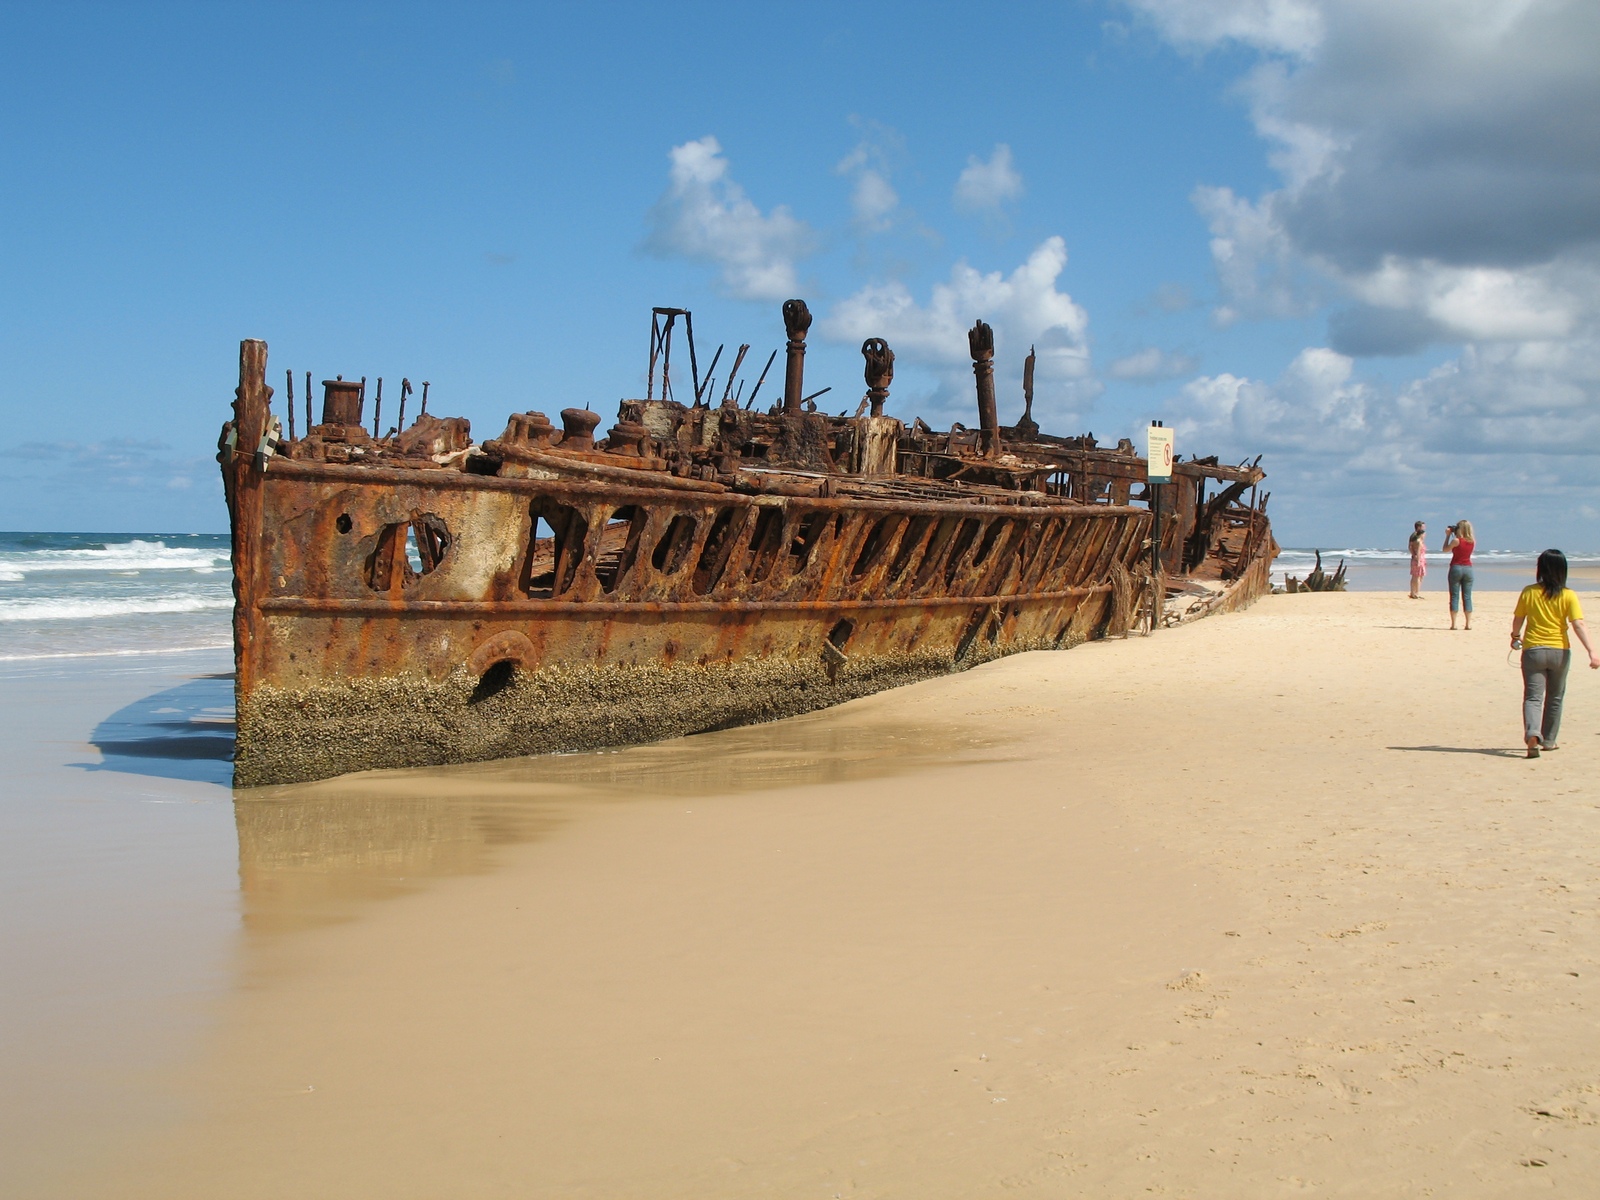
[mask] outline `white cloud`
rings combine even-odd
[[[1152,382],[1176,378],[1193,373],[1199,361],[1190,355],[1149,347],[1113,361],[1106,369],[1106,373],[1113,378],[1131,381]]]
[[[962,261],[953,267],[949,281],[934,285],[928,304],[919,305],[901,281],[866,287],[837,304],[823,326],[830,336],[850,341],[878,335],[888,339],[898,352],[927,363],[968,363],[966,332],[975,320],[984,319],[996,328],[997,349],[1001,340],[1040,346],[1040,357],[1054,356],[1061,374],[1088,374],[1087,313],[1066,293],[1057,290],[1056,283],[1067,262],[1067,249],[1061,237],[1050,237],[1008,276],[999,271],[983,273]]]
[[[1442,336],[1495,341],[1559,338],[1571,333],[1578,319],[1581,301],[1553,282],[1546,271],[1537,269],[1516,271],[1497,267],[1455,267],[1429,260],[1410,260],[1388,254],[1374,270],[1344,277],[1350,292],[1366,303],[1383,308],[1414,311],[1427,317],[1440,328]]]
[[[878,233],[886,231],[893,225],[893,215],[899,204],[899,197],[891,182],[893,161],[903,154],[900,136],[892,129],[879,123],[853,117],[850,122],[862,131],[861,141],[834,167],[837,174],[855,177],[851,200],[855,224],[863,232]]]
[[[1192,199],[1213,230],[1213,257],[1224,298],[1218,319],[1301,314],[1320,300],[1305,284],[1309,274],[1329,281],[1363,303],[1417,317],[1411,327],[1447,340],[1564,336],[1580,327],[1579,306],[1595,314],[1597,293],[1585,283],[1586,301],[1546,276],[1586,256],[1600,238],[1600,123],[1576,116],[1600,111],[1600,74],[1592,47],[1600,43],[1600,6],[1550,0],[1339,0],[1126,0],[1174,44],[1190,50],[1241,41],[1266,55],[1242,80],[1255,125],[1284,184],[1252,201],[1220,187],[1198,187]]]
[[[1308,496],[1346,496],[1409,488],[1470,498],[1501,497],[1505,521],[1538,509],[1560,521],[1600,491],[1600,125],[1590,115],[1600,111],[1600,4],[1550,0],[1123,0],[1178,49],[1194,53],[1229,44],[1257,52],[1239,83],[1280,184],[1254,197],[1204,185],[1191,198],[1208,225],[1220,299],[1212,315],[1221,325],[1248,318],[1304,317],[1331,306],[1327,346],[1304,351],[1272,382],[1227,373],[1188,383],[1179,397],[1194,433],[1237,451],[1268,449],[1280,455],[1275,474]],[[1390,384],[1363,381],[1352,356],[1405,355],[1455,343],[1457,354],[1419,377]]]
[[[1385,428],[1388,418],[1377,394],[1369,385],[1353,380],[1353,360],[1324,347],[1304,348],[1274,384],[1225,373],[1192,380],[1179,391],[1179,416],[1175,422],[1181,437],[1192,446],[1221,447],[1225,453],[1283,450],[1343,451],[1360,450],[1369,435]]]
[[[1168,40],[1188,50],[1203,51],[1220,42],[1235,41],[1264,50],[1305,55],[1323,39],[1323,21],[1318,5],[1309,0],[1130,0],[1130,6],[1151,21]]]
[[[1221,324],[1248,318],[1304,317],[1331,304],[1328,345],[1303,350],[1275,380],[1220,373],[1193,380],[1178,391],[1180,442],[1232,456],[1265,452],[1286,527],[1338,536],[1354,522],[1396,523],[1395,545],[1414,516],[1474,514],[1490,544],[1528,547],[1574,536],[1584,551],[1600,546],[1593,518],[1574,515],[1600,509],[1600,123],[1589,116],[1600,111],[1600,4],[1556,0],[1123,0],[1181,52],[1198,54],[1226,44],[1256,52],[1239,85],[1280,184],[1253,198],[1219,187],[1196,188],[1192,200],[1208,225],[1221,298],[1213,314]],[[1458,352],[1418,377],[1389,383],[1365,379],[1353,355],[1404,355],[1454,343]]]
[[[1009,145],[1002,143],[996,145],[989,159],[985,161],[970,155],[966,168],[961,172],[954,190],[953,202],[958,211],[969,213],[998,212],[1005,203],[1021,196],[1023,192],[1023,180],[1013,163],[1013,157]]]
[[[650,213],[651,230],[644,247],[657,257],[679,257],[717,267],[720,287],[739,299],[770,300],[792,297],[800,288],[795,264],[814,247],[814,232],[781,205],[764,214],[729,175],[728,163],[716,138],[709,136],[672,148],[669,186]]]
[[[875,169],[867,168],[858,173],[852,195],[852,207],[857,223],[870,230],[879,231],[887,229],[890,224],[890,215],[899,204],[899,197],[886,177]]]
[[[1068,405],[1076,407],[1092,399],[1101,386],[1092,377],[1085,310],[1056,286],[1069,258],[1063,238],[1046,238],[1013,272],[981,272],[964,261],[953,266],[948,280],[934,285],[926,303],[919,303],[905,284],[897,281],[865,287],[837,304],[818,327],[825,337],[844,342],[858,342],[868,337],[885,337],[903,364],[919,364],[934,369],[941,386],[931,401],[933,411],[954,411],[970,425],[966,407],[972,386],[967,331],[977,319],[988,321],[995,330],[997,376],[1020,383],[1021,365],[1031,345],[1037,351],[1036,390],[1043,414],[1065,419]]]
[[[1218,325],[1228,327],[1241,317],[1292,317],[1308,312],[1312,305],[1297,284],[1293,246],[1273,216],[1274,197],[1270,195],[1257,204],[1237,196],[1227,187],[1197,186],[1190,199],[1206,219],[1211,233],[1210,250],[1225,302],[1212,313]]]
[[[1323,346],[1303,349],[1276,380],[1268,381],[1226,373],[1195,379],[1179,388],[1168,409],[1181,452],[1216,452],[1229,461],[1264,452],[1271,483],[1302,537],[1348,537],[1352,522],[1371,524],[1429,513],[1486,517],[1492,545],[1523,548],[1577,535],[1582,551],[1594,551],[1600,531],[1580,528],[1572,514],[1595,501],[1594,459],[1600,454],[1600,410],[1592,401],[1600,373],[1600,341],[1468,345],[1458,357],[1394,388],[1357,378],[1354,360]],[[1404,528],[1388,543],[1398,546]]]

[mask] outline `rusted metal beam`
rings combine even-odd
[[[1019,598],[1034,601],[1055,601],[1101,594],[1110,590],[1110,584],[1096,584],[1034,592],[1025,595],[1007,594],[865,599],[842,598],[808,601],[765,600],[745,602],[733,601],[623,602],[546,600],[514,601],[408,601],[402,609],[384,600],[291,597],[285,596],[266,598],[260,603],[262,612],[289,614],[303,613],[323,615],[376,615],[422,619],[441,616],[490,616],[535,617],[541,614],[594,615],[625,613],[664,615],[691,613],[757,614],[764,611],[798,613],[846,610],[965,608],[973,604],[1016,602]]]

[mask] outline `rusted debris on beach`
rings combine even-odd
[[[1345,561],[1341,558],[1338,567],[1331,575],[1325,572],[1322,563],[1321,553],[1319,549],[1315,553],[1315,567],[1303,580],[1295,577],[1286,578],[1284,591],[1289,594],[1304,592],[1342,592],[1347,590],[1346,567]]]
[[[400,387],[401,420],[387,433],[364,422],[365,383],[324,380],[321,422],[311,424],[309,374],[305,431],[283,438],[272,409],[264,342],[243,342],[236,402],[219,448],[233,531],[238,727],[236,782],[243,785],[311,779],[358,769],[457,762],[623,744],[790,715],[1027,649],[1062,648],[1245,605],[1268,590],[1273,542],[1259,460],[1231,466],[1212,458],[1177,462],[1171,483],[1152,486],[1131,443],[1043,434],[1032,417],[1033,352],[1025,363],[1023,415],[1013,427],[999,425],[993,330],[980,320],[969,333],[979,427],[942,430],[885,415],[895,355],[880,337],[863,343],[865,394],[855,416],[819,414],[803,377],[810,309],[794,299],[783,305],[786,356],[782,397],[767,410],[753,407],[776,350],[742,408],[744,343],[714,404],[712,367],[700,377],[688,310],[654,308],[645,399],[623,399],[609,429],[591,408],[512,413],[500,435],[477,442],[466,419],[429,414],[426,380],[419,414],[405,424],[408,379]],[[1151,500],[1161,489],[1162,545],[1151,546]],[[687,344],[690,388],[679,401],[674,372]],[[1152,575],[1165,582],[1166,598],[1152,610]]]

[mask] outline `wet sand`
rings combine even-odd
[[[1586,1188],[1600,1170],[1600,970],[1594,938],[1600,868],[1600,672],[1574,672],[1562,750],[1531,763],[1518,754],[1518,674],[1505,660],[1511,594],[1482,593],[1474,631],[1449,633],[1442,602],[1375,594],[1285,597],[1154,637],[1018,657],[792,721],[616,753],[425,772],[400,772],[239,794],[240,932],[187,1051],[142,1076],[150,1117],[60,1157],[27,1194],[73,1196],[975,1197],[1022,1190],[1050,1196],[1338,1194],[1492,1196]]]

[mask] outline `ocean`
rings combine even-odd
[[[0,533],[0,662],[48,662],[74,658],[142,656],[227,648],[231,645],[230,617],[232,601],[228,535],[206,534]]]

